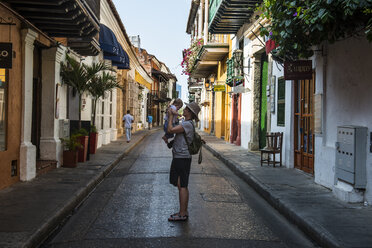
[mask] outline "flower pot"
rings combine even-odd
[[[97,150],[98,137],[98,133],[96,132],[92,132],[94,133],[90,133],[90,137],[89,139],[90,145],[90,149],[89,153],[91,154],[95,154]]]
[[[78,151],[78,162],[86,162],[88,149],[88,140],[89,136],[80,136],[78,139],[80,143],[82,146],[82,148],[79,148]]]
[[[76,167],[78,162],[78,151],[76,150],[65,150],[67,151],[63,151],[63,167],[67,167],[72,168]]]

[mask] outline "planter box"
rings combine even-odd
[[[96,133],[90,133],[89,142],[90,142],[89,147],[90,151],[88,152],[91,154],[95,154],[97,150],[98,137],[98,133],[94,132]]]
[[[89,136],[82,136],[78,138],[80,143],[82,146],[82,148],[78,149],[78,162],[86,162],[88,149],[88,142]]]
[[[66,150],[68,151],[63,151],[63,167],[74,168],[77,166],[78,160],[78,151],[74,151]]]

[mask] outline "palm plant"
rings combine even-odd
[[[103,73],[94,76],[90,81],[88,86],[88,90],[91,95],[93,98],[93,121],[92,119],[93,126],[95,126],[96,112],[97,102],[99,98],[104,96],[105,92],[106,92],[115,88],[123,88],[116,82],[116,77],[105,71],[101,72]]]
[[[63,63],[61,63],[61,74],[62,82],[67,85],[73,87],[73,95],[78,94],[79,100],[79,129],[81,129],[81,110],[82,96],[84,92],[88,91],[89,85],[93,78],[95,78],[99,72],[107,70],[112,70],[110,67],[106,66],[103,62],[95,63],[91,65],[86,65],[79,62],[74,59],[67,54],[66,55],[66,61]]]

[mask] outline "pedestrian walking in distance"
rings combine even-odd
[[[184,119],[180,125],[174,126],[173,118],[175,118],[170,109],[168,111],[169,119],[167,132],[175,135],[172,150],[173,157],[170,170],[170,183],[178,188],[179,194],[179,212],[172,214],[168,219],[168,221],[187,221],[189,216],[188,211],[189,192],[188,187],[190,169],[192,157],[189,152],[187,143],[185,139],[186,137],[189,144],[193,141],[194,133],[193,120],[198,121],[198,113],[200,112],[200,108],[197,103],[194,102],[187,104],[183,112]]]
[[[148,129],[150,130],[152,126],[152,122],[153,118],[151,115],[148,115],[147,119],[148,123]]]
[[[134,121],[134,119],[132,115],[130,115],[130,110],[127,110],[127,114],[123,116],[123,120],[125,128],[126,133],[127,143],[129,143],[131,139],[131,132],[132,124]]]

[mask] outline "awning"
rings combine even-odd
[[[100,46],[104,53],[104,59],[111,60],[113,66],[117,66],[118,69],[130,69],[130,66],[128,54],[126,53],[118,41],[114,33],[108,27],[103,24],[100,24],[100,31],[99,40]]]
[[[135,72],[135,81],[149,89],[151,92],[152,86],[152,84],[145,80],[136,69]]]

